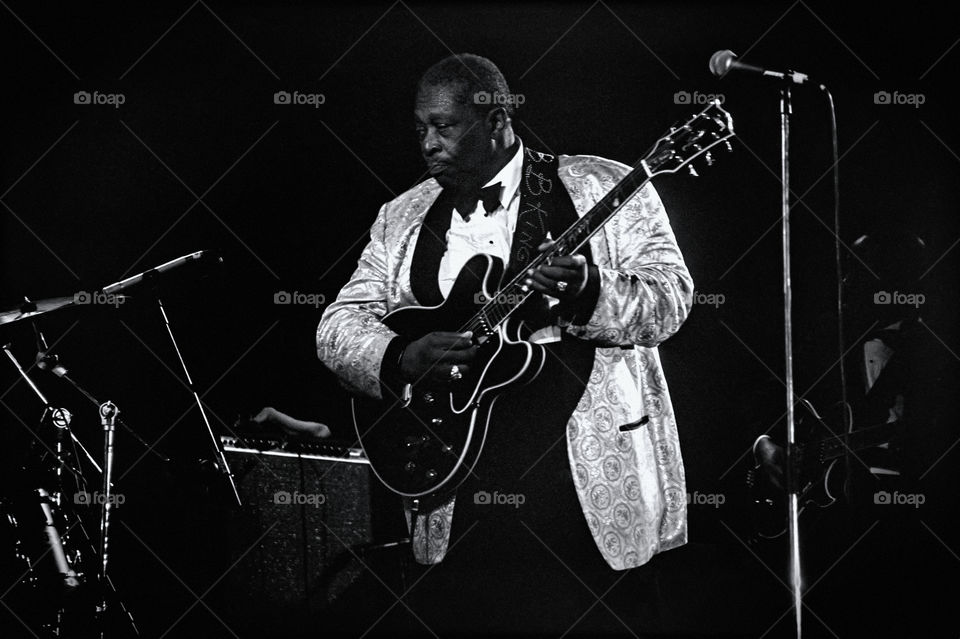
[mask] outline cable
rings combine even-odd
[[[845,362],[846,344],[844,326],[844,283],[843,264],[841,256],[840,222],[838,130],[834,99],[828,88],[822,84],[818,86],[826,95],[829,102],[831,122],[832,152],[833,159],[832,166],[834,191],[833,195],[834,203],[833,229],[834,239],[837,291],[836,295],[837,309],[837,335],[838,357],[840,376],[840,385],[843,426],[844,433],[851,433],[853,426],[853,416],[849,410],[848,395],[848,387]],[[845,449],[844,462],[846,476],[849,477],[850,467],[850,458],[849,449]],[[846,486],[844,492],[847,493]]]

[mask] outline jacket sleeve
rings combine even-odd
[[[345,387],[352,392],[381,399],[380,375],[382,363],[389,344],[397,335],[380,321],[387,312],[388,270],[386,262],[387,254],[385,242],[387,205],[383,205],[370,231],[370,239],[362,253],[356,269],[348,282],[341,290],[336,300],[325,309],[317,328],[316,341],[318,357],[340,380]]]
[[[656,346],[678,331],[691,309],[693,297],[693,282],[676,241],[661,199],[652,184],[647,183],[602,230],[607,259],[597,259],[600,281],[599,295],[592,314],[585,324],[568,326],[566,330],[577,337],[611,345],[638,345],[646,347]]]

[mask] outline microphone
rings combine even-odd
[[[779,72],[744,63],[738,61],[736,54],[729,50],[721,50],[715,52],[711,57],[709,64],[710,71],[716,76],[721,78],[731,71],[736,71],[756,74],[780,80],[789,81],[799,85],[809,81],[809,77],[805,74],[793,71]]]
[[[177,258],[138,274],[111,284],[103,288],[102,292],[107,295],[119,293],[140,283],[178,268],[191,262],[205,260],[212,261],[218,264],[222,263],[222,258],[209,251],[198,251]]]
[[[41,507],[44,519],[44,531],[48,547],[53,557],[57,570],[61,577],[64,590],[73,591],[80,585],[79,576],[72,566],[66,555],[62,539],[57,529],[50,504],[52,497],[43,487],[36,490],[39,494]]]

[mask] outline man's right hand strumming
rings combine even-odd
[[[455,381],[469,372],[470,364],[476,355],[478,348],[472,341],[472,333],[440,332],[432,332],[406,346],[400,359],[400,370],[403,381],[409,383],[428,381],[446,384]]]

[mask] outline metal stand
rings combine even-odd
[[[40,390],[22,367],[12,352],[8,344],[3,346],[4,351],[20,375],[40,400],[44,406],[45,410],[44,417],[46,417],[48,413],[54,415],[61,411],[69,416],[69,412],[64,409],[56,408],[50,404],[46,397]],[[69,417],[65,428],[69,434],[73,443],[80,448],[97,471],[101,473],[101,469],[79,439],[75,436],[69,426]],[[57,457],[60,465],[57,471],[58,479],[61,475],[61,471],[64,466],[75,475],[80,476],[80,470],[67,465],[62,455],[62,445],[58,438]]]
[[[102,403],[69,376],[67,368],[63,366],[58,355],[50,353],[50,348],[43,333],[35,322],[33,326],[36,335],[38,352],[36,356],[36,366],[42,370],[47,371],[66,381],[95,406],[99,407]],[[121,418],[116,421],[135,439],[143,445],[144,449],[166,462],[171,461],[158,452],[135,431],[126,424]],[[80,447],[90,462],[96,469],[98,473],[102,471],[88,451],[74,437],[74,440]]]
[[[104,469],[102,475],[103,480],[101,493],[100,542],[99,550],[100,562],[98,578],[101,589],[101,597],[97,610],[102,622],[107,608],[107,578],[110,514],[114,497],[112,493],[112,475],[114,451],[114,444],[115,422],[119,410],[116,405],[108,400],[100,406],[99,411],[104,432]],[[101,624],[101,638],[105,635]]]
[[[221,443],[214,433],[201,400],[194,386],[193,382],[174,335],[159,292],[155,289],[156,296],[165,327],[185,375],[187,384],[196,402],[214,449],[219,469],[226,475],[238,505],[243,506],[236,484],[235,480],[224,453]]]
[[[56,469],[57,487],[54,494],[50,494],[43,487],[37,489],[45,522],[44,528],[51,552],[63,578],[63,584],[66,589],[73,590],[80,586],[78,579],[80,575],[72,568],[64,550],[64,542],[55,526],[51,505],[61,505],[63,490],[63,469],[68,470],[78,481],[80,486],[87,486],[80,469],[68,463],[63,444],[63,438],[65,431],[82,451],[90,463],[103,477],[103,508],[107,507],[112,501],[113,423],[109,427],[109,435],[105,434],[104,459],[105,469],[101,468],[70,428],[71,414],[64,408],[54,408],[22,367],[7,344],[2,348],[21,376],[45,406],[43,421],[49,418],[58,431],[56,449],[57,465]],[[105,637],[105,615],[108,593],[112,593],[114,599],[126,616],[135,636],[140,635],[133,617],[106,574],[107,560],[107,535],[109,531],[109,513],[101,509],[101,531],[100,548],[101,564],[98,571],[100,594],[95,610],[100,636]],[[93,541],[87,533],[79,516],[75,515],[76,523],[93,551]],[[111,422],[115,421],[118,410],[114,404],[107,402],[101,406],[101,419],[104,420],[104,406],[112,406]],[[60,632],[58,619],[56,635]],[[56,374],[65,377],[61,372]]]
[[[781,119],[782,240],[783,264],[785,374],[787,414],[786,476],[788,499],[789,578],[792,594],[796,633],[798,639],[802,636],[801,610],[802,602],[802,582],[798,512],[798,484],[795,465],[796,453],[795,429],[793,360],[791,263],[789,207],[790,189],[789,166],[789,119],[792,112],[790,83],[781,87],[780,109]]]

